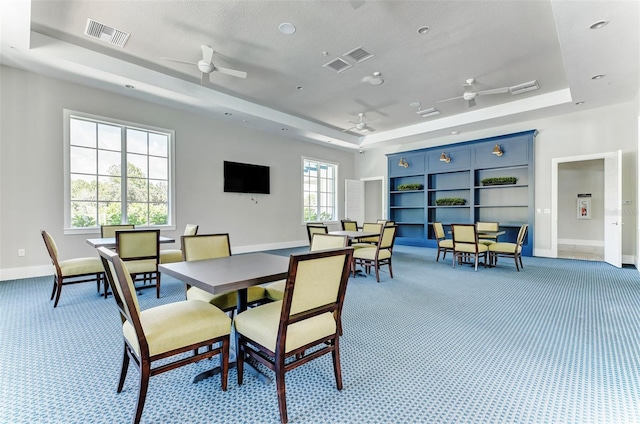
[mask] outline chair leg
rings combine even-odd
[[[221,371],[221,386],[223,391],[227,391],[227,386],[229,366],[229,350],[230,342],[229,335],[223,339],[222,344],[222,351],[220,355]]]
[[[336,379],[336,386],[338,390],[342,390],[343,387],[341,370],[339,350],[339,341],[337,336],[333,341],[334,345],[334,349],[332,353],[333,362],[335,379]]]
[[[238,385],[242,385],[243,381],[244,356],[244,351],[241,341],[240,343],[240,339],[237,335],[235,340],[236,344],[236,359],[237,379]]]
[[[54,275],[53,282],[53,286],[51,295],[50,300],[53,300],[55,292],[56,292],[57,284],[58,284],[57,281],[58,281],[57,276]]]
[[[127,350],[126,343],[124,346],[123,354],[123,358],[120,377],[117,389],[117,393],[120,393],[122,390],[125,382],[129,364],[130,359],[128,355]]]
[[[374,265],[376,277],[377,282],[380,282],[379,273],[380,263],[379,265],[377,258],[376,261],[375,260]]]
[[[142,414],[146,398],[146,394],[148,389],[148,385],[150,376],[150,364],[148,360],[143,360],[141,364],[140,371],[140,383],[135,415],[133,420],[133,424],[139,424]]]
[[[156,295],[158,299],[160,296],[160,290],[161,274],[160,272],[156,272]]]
[[[389,258],[388,264],[390,277],[393,278],[392,265],[391,258]]]
[[[54,308],[58,306],[57,305],[59,301],[61,293],[62,286],[62,284],[63,286],[61,277],[60,279],[57,279],[56,292],[54,304]]]
[[[284,359],[277,361],[275,369],[276,377],[277,394],[278,400],[279,410],[281,421],[283,424],[288,422],[287,410],[286,403],[286,387],[285,382]]]
[[[514,255],[514,259],[517,271],[519,271],[520,270],[518,264],[518,256],[516,255]]]
[[[437,253],[436,262],[440,261],[439,260],[440,252],[441,251],[440,248],[438,248]],[[444,261],[444,257],[443,255],[443,259]],[[446,253],[445,254],[446,256]]]
[[[517,256],[519,257],[520,267],[523,268],[522,255],[520,254]]]

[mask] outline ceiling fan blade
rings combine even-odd
[[[175,62],[180,63],[194,65],[198,65],[196,62],[186,61],[178,59],[171,58],[165,57],[161,57],[161,59]]]
[[[363,130],[361,131],[366,132],[374,132],[377,131],[373,128],[367,125],[363,128]]]
[[[436,101],[436,103],[444,102],[454,100],[461,99],[464,97],[462,96],[459,96],[455,97],[442,100]]]
[[[232,76],[241,78],[245,78],[247,77],[247,73],[243,71],[240,71],[221,67],[215,66],[214,70],[220,72],[220,73]]]
[[[476,106],[476,102],[475,98],[468,100],[468,103],[469,107],[473,107]]]
[[[203,54],[203,61],[204,61],[208,63],[212,63],[213,57],[213,53],[214,53],[213,49],[209,46],[203,44],[201,47]]]
[[[356,127],[352,127],[347,129],[342,130],[342,132],[348,132],[354,129],[356,129]]]
[[[509,91],[509,87],[504,87],[500,88],[491,89],[479,91],[478,90],[477,95],[499,94],[506,93],[510,92]]]

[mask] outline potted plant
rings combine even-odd
[[[464,205],[466,204],[466,200],[467,199],[450,197],[451,198],[444,198],[436,199],[435,202],[437,206],[453,206]]]
[[[491,177],[489,178],[485,178],[481,180],[481,184],[484,186],[499,185],[503,185],[516,184],[516,183],[518,179],[517,177]]]
[[[397,186],[397,190],[401,191],[408,190],[419,190],[423,188],[422,184],[416,183],[404,183],[406,184],[401,184]]]

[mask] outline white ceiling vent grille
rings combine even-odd
[[[348,57],[354,60],[358,63],[362,62],[372,57],[374,55],[367,51],[361,46],[358,47],[342,55]]]
[[[536,90],[539,88],[538,84],[536,80],[534,80],[529,82],[510,87],[509,89],[512,95],[514,95],[530,91]]]
[[[324,65],[323,66],[333,70],[339,73],[351,67],[353,65],[351,65],[345,61],[339,58],[337,58],[329,62]]]
[[[130,35],[130,34],[100,23],[89,18],[86,25],[85,34],[89,36],[120,47],[124,47]]]

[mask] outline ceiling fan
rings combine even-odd
[[[201,82],[202,85],[207,85],[211,79],[209,77],[212,72],[219,72],[223,74],[241,78],[246,78],[248,73],[241,71],[216,66],[212,62],[214,51],[210,46],[205,45],[201,45],[203,56],[202,60],[197,62],[184,61],[184,60],[162,57],[162,59],[185,64],[196,65],[202,73]]]
[[[504,87],[492,89],[477,91],[473,90],[473,83],[476,82],[474,78],[469,78],[463,86],[465,91],[462,96],[455,97],[438,101],[436,103],[459,99],[463,99],[467,101],[470,108],[476,105],[476,97],[483,95],[497,94],[501,94],[510,92],[512,95],[519,94],[524,92],[538,89],[539,87],[536,80],[521,84],[509,87]]]
[[[346,121],[352,123],[356,125],[352,127],[347,129],[342,130],[342,132],[347,132],[355,129],[356,130],[362,132],[373,132],[376,130],[375,129],[369,126],[364,120],[365,114],[363,113],[359,113],[358,115],[360,119],[359,118],[359,122],[351,121]]]

